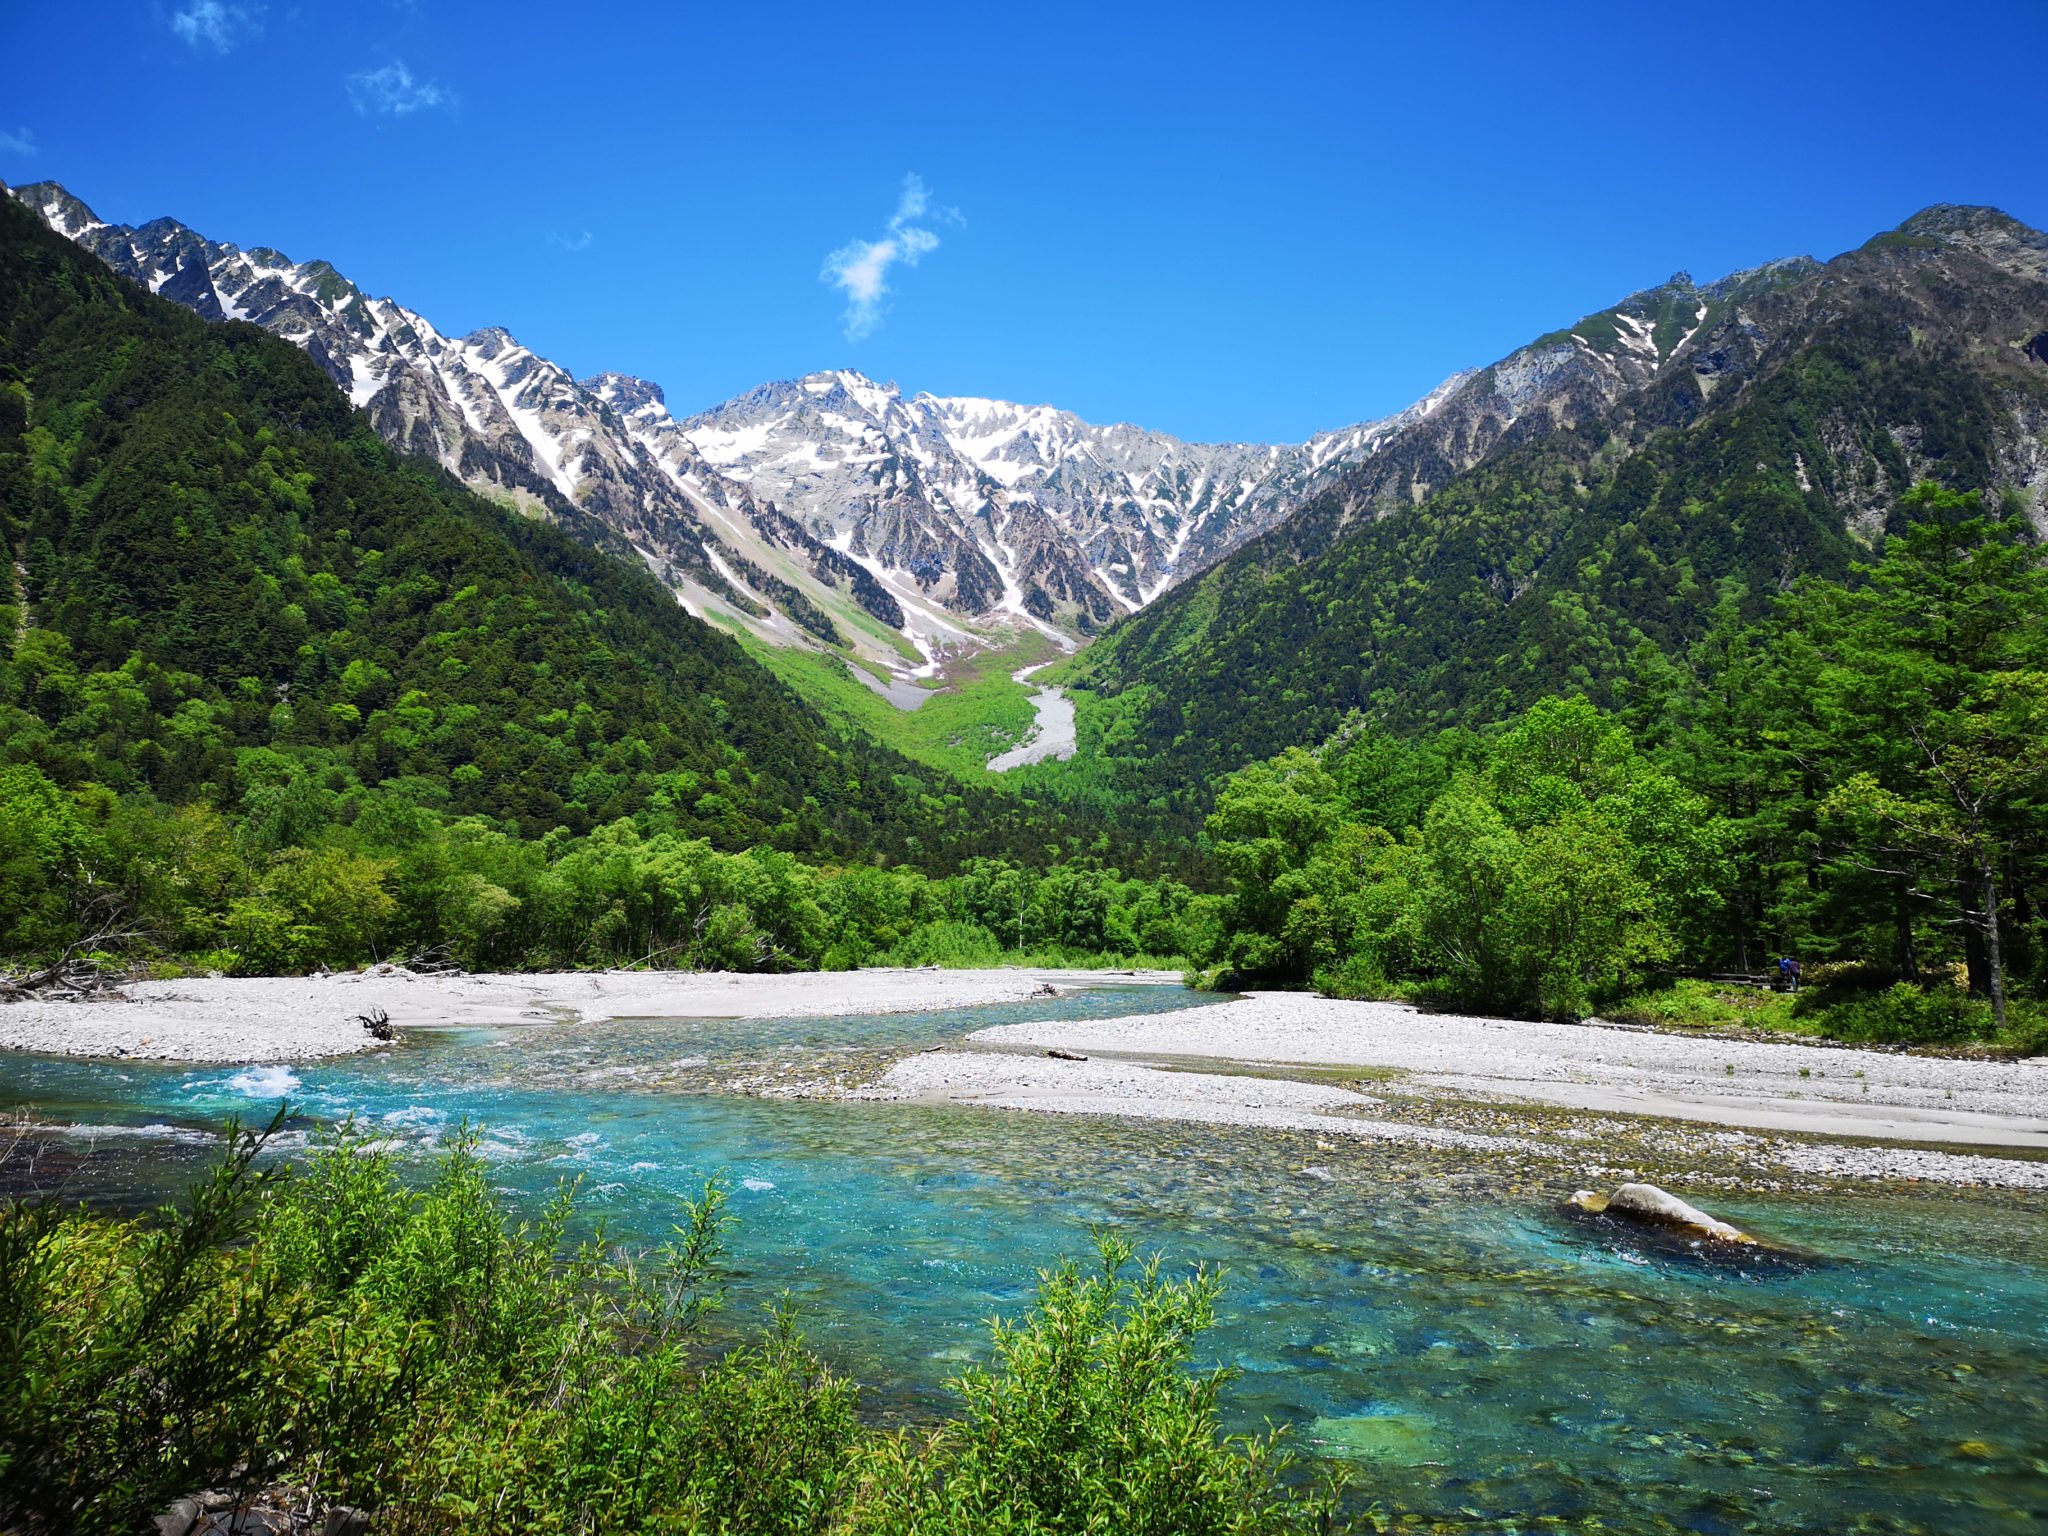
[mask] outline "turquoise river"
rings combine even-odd
[[[169,1197],[212,1154],[225,1117],[261,1118],[287,1097],[297,1135],[348,1115],[428,1157],[435,1140],[466,1121],[515,1197],[534,1204],[567,1176],[581,1179],[585,1209],[629,1243],[659,1238],[707,1176],[728,1181],[734,1213],[726,1326],[791,1293],[817,1350],[863,1383],[869,1412],[894,1421],[943,1410],[948,1376],[984,1354],[985,1319],[1026,1306],[1037,1267],[1089,1249],[1091,1228],[1113,1225],[1174,1266],[1221,1266],[1228,1286],[1210,1357],[1243,1373],[1228,1394],[1235,1429],[1288,1424],[1306,1448],[1347,1461],[1362,1503],[1379,1502],[1388,1529],[1507,1532],[1908,1533],[1949,1536],[2048,1529],[2048,1205],[1970,1191],[1841,1190],[1824,1196],[1722,1198],[1718,1212],[1823,1257],[1816,1265],[1712,1266],[1561,1217],[1562,1186],[1489,1167],[1485,1157],[1372,1143],[1336,1148],[1299,1135],[918,1105],[756,1097],[734,1087],[756,1069],[812,1063],[829,1075],[1011,1020],[1199,1006],[1206,1000],[1174,989],[1107,987],[1040,1002],[926,1014],[782,1021],[654,1020],[418,1033],[385,1053],[247,1068],[0,1055],[0,1105],[69,1130],[36,1133],[9,1161],[7,1181],[130,1209]]]

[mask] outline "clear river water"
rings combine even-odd
[[[985,1319],[1023,1310],[1038,1266],[1089,1252],[1091,1228],[1113,1225],[1173,1266],[1220,1265],[1228,1288],[1208,1356],[1243,1373],[1226,1395],[1235,1429],[1289,1424],[1305,1448],[1348,1461],[1356,1487],[1398,1530],[1912,1533],[1947,1536],[2039,1529],[2048,1518],[2048,1204],[1966,1191],[1719,1199],[1716,1213],[1821,1256],[1818,1264],[1710,1264],[1561,1216],[1554,1179],[1490,1167],[1483,1156],[1377,1144],[1332,1147],[1305,1136],[921,1105],[762,1098],[735,1088],[793,1067],[830,1076],[1003,1021],[1199,1006],[1208,1000],[1167,988],[1104,988],[1040,1002],[926,1014],[775,1021],[657,1020],[416,1033],[388,1052],[291,1066],[227,1067],[0,1055],[0,1104],[73,1129],[18,1149],[8,1177],[125,1209],[165,1199],[214,1153],[212,1133],[231,1112],[258,1119],[287,1096],[300,1131],[350,1115],[428,1156],[436,1139],[466,1121],[509,1192],[535,1205],[565,1177],[581,1178],[585,1208],[625,1241],[657,1241],[707,1176],[728,1180],[734,1215],[726,1326],[739,1327],[783,1291],[795,1297],[815,1349],[864,1384],[868,1410],[888,1420],[943,1412],[946,1378],[985,1354]]]

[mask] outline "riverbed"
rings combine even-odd
[[[2034,1192],[1812,1173],[1750,1161],[1741,1136],[1793,1148],[1819,1142],[1498,1097],[1486,1103],[1389,1068],[1337,1071],[1164,1056],[1067,1062],[1043,1055],[1043,1035],[1095,1043],[1152,1029],[1204,1047],[1237,1004],[1158,985],[1057,983],[1060,996],[1034,999],[1036,976],[960,981],[911,1010],[819,1013],[820,994],[745,1018],[741,983],[716,1017],[636,1017],[626,984],[587,1017],[559,1005],[406,1032],[396,1046],[329,1057],[187,1062],[14,1053],[0,1059],[0,1099],[43,1125],[13,1150],[9,1179],[127,1208],[163,1199],[213,1155],[219,1121],[292,1103],[286,1150],[350,1114],[420,1167],[465,1122],[511,1198],[533,1202],[568,1177],[621,1241],[656,1241],[707,1176],[726,1180],[736,1216],[726,1328],[742,1331],[778,1293],[793,1295],[819,1352],[867,1385],[867,1411],[887,1421],[946,1409],[945,1379],[987,1352],[984,1319],[1026,1306],[1035,1268],[1087,1250],[1091,1228],[1113,1226],[1178,1270],[1198,1262],[1223,1267],[1228,1290],[1207,1358],[1244,1373],[1227,1394],[1233,1427],[1289,1424],[1304,1446],[1347,1467],[1363,1492],[1451,1531],[1609,1530],[1988,1532],[2012,1529],[2048,1498],[2048,1205]],[[1328,1125],[1024,1111],[934,1097],[859,1100],[916,1063],[977,1058],[1232,1081],[1241,1100],[1313,1090],[1288,1112],[1409,1128],[1415,1135],[1346,1134]],[[1742,1226],[1813,1253],[1816,1262],[1711,1262],[1565,1217],[1563,1195],[1634,1169],[1674,1184]],[[382,979],[388,992],[453,984]]]
[[[1021,743],[988,761],[989,772],[1000,772],[1038,762],[1072,758],[1078,745],[1075,706],[1059,686],[1045,685],[1035,689],[1032,699],[1035,716],[1032,730]],[[1028,683],[1033,674],[1053,663],[1044,662],[1020,669],[1011,675],[1019,684]]]

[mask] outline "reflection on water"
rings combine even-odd
[[[785,1290],[797,1299],[819,1350],[874,1389],[868,1406],[888,1416],[936,1410],[946,1377],[983,1353],[983,1319],[1026,1302],[1036,1267],[1087,1248],[1090,1227],[1115,1224],[1177,1265],[1223,1265],[1229,1285],[1212,1355],[1244,1373],[1229,1398],[1240,1428],[1283,1421],[1324,1453],[1350,1458],[1371,1495],[1450,1529],[1956,1533],[2010,1531],[2048,1506],[2048,1213],[2039,1199],[1969,1195],[1717,1200],[1717,1213],[1830,1259],[1818,1265],[1707,1265],[1555,1212],[1561,1188],[1523,1184],[1470,1155],[1368,1144],[1329,1147],[1307,1137],[900,1105],[783,1101],[713,1091],[719,1084],[810,1077],[1009,1019],[1199,1005],[1176,990],[1132,989],[944,1014],[794,1021],[656,1021],[418,1037],[381,1056],[258,1069],[11,1059],[0,1065],[0,1099],[110,1134],[45,1143],[39,1177],[118,1204],[153,1200],[210,1154],[196,1130],[289,1094],[309,1124],[348,1115],[420,1148],[466,1119],[509,1190],[532,1197],[573,1175],[612,1232],[631,1242],[659,1239],[706,1176],[728,1179],[734,1213],[730,1327]]]

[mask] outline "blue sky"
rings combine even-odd
[[[321,258],[453,332],[498,323],[580,375],[611,368],[656,379],[680,414],[777,378],[843,365],[916,389],[1041,401],[1197,438],[1286,440],[1397,409],[1440,380],[1685,267],[1702,280],[1786,254],[1833,255],[1934,201],[1988,202],[2048,225],[2048,139],[2032,80],[2048,47],[2043,0],[1948,0],[1948,4],[1504,5],[1025,5],[485,4],[441,0],[69,0],[7,5],[1,19],[0,178],[61,180],[105,217],[130,222],[171,213],[211,236]]]

